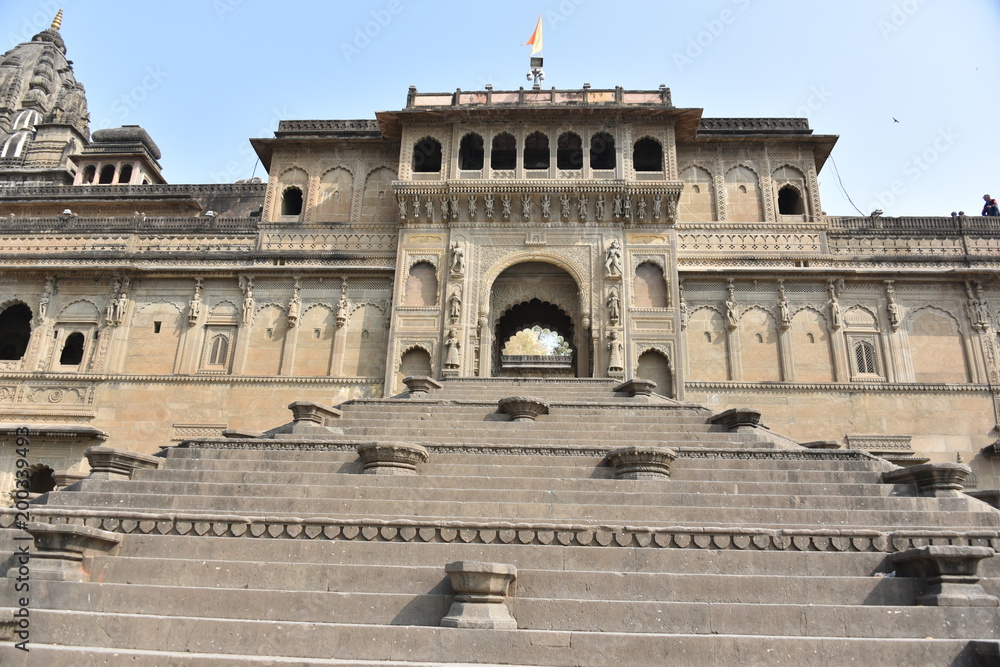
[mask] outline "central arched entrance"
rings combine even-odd
[[[492,285],[489,313],[489,325],[492,341],[490,352],[490,375],[495,376],[550,376],[581,377],[589,374],[589,357],[585,332],[580,325],[580,289],[573,277],[562,268],[545,262],[527,261],[510,267],[501,273]]]

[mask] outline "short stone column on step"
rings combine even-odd
[[[84,568],[84,560],[90,556],[113,553],[120,543],[123,536],[111,532],[80,525],[29,522],[24,529],[32,535],[35,547],[27,564],[20,564],[15,556],[13,567],[7,572],[8,579],[20,576],[20,567],[29,567],[29,576],[34,579],[45,580],[73,581],[80,582],[89,580],[89,573]]]
[[[362,444],[357,447],[357,451],[362,461],[364,469],[364,474],[387,475],[416,475],[418,465],[425,463],[428,459],[428,451],[423,447],[415,444],[399,443],[380,443],[376,442]]]
[[[646,398],[651,397],[653,390],[657,387],[657,383],[653,381],[639,378],[633,378],[616,386],[613,390],[616,394],[623,393],[632,398]]]
[[[740,433],[751,431],[761,426],[761,421],[762,413],[758,410],[746,407],[739,407],[726,410],[709,418],[709,423],[720,425],[728,430]]]
[[[459,561],[446,564],[445,569],[456,595],[447,615],[441,619],[441,626],[457,628],[502,629],[517,629],[517,623],[504,602],[508,597],[511,583],[516,579],[517,571],[513,565],[498,563],[470,561]]]
[[[932,545],[899,552],[889,556],[890,562],[894,565],[897,576],[923,579],[922,591],[917,598],[917,604],[927,606],[999,606],[1000,602],[997,597],[990,595],[982,588],[977,570],[981,560],[995,556],[994,550],[990,547],[980,546]]]
[[[918,496],[941,498],[960,497],[964,486],[964,482],[971,473],[969,466],[962,464],[946,462],[940,462],[911,466],[882,473],[883,482],[891,484],[915,484]]]
[[[54,486],[54,490],[61,490],[88,477],[88,473],[82,472],[58,471],[53,473]]]
[[[549,405],[545,402],[536,398],[515,396],[500,399],[498,402],[498,408],[500,412],[510,415],[512,421],[517,422],[535,421],[538,417],[549,413]]]
[[[131,479],[135,470],[159,468],[163,462],[163,458],[122,449],[101,446],[87,449],[84,453],[92,470],[87,479],[100,480]]]
[[[650,446],[630,446],[609,451],[607,457],[608,464],[615,468],[615,475],[617,479],[635,480],[644,479],[669,479],[670,475],[669,467],[676,457],[676,452],[670,448]]]
[[[404,384],[407,388],[409,393],[408,398],[425,398],[431,393],[444,387],[441,383],[430,377],[426,376],[408,376],[403,379]]]

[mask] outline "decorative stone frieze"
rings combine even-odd
[[[357,451],[362,461],[364,469],[364,474],[383,475],[415,475],[417,471],[417,466],[424,463],[428,460],[428,451],[423,447],[418,445],[402,443],[380,443],[376,442],[363,444],[357,447]]]
[[[758,410],[747,407],[739,407],[726,410],[709,418],[709,423],[720,425],[729,430],[738,432],[741,428],[745,429],[750,428],[757,428],[761,426],[761,421],[762,413]]]
[[[442,627],[489,629],[517,629],[517,623],[505,604],[512,582],[516,580],[517,570],[513,565],[497,563],[470,561],[458,561],[446,564],[445,570],[456,593],[455,600],[445,617],[441,621]]]
[[[165,459],[128,450],[100,446],[87,449],[84,454],[88,461],[91,468],[89,479],[100,480],[125,479],[131,479],[134,471],[141,469],[155,469],[160,467]]]
[[[292,411],[295,424],[304,423],[325,426],[331,421],[340,418],[342,414],[340,410],[319,403],[308,401],[297,401],[289,404],[288,409]]]
[[[30,576],[34,579],[68,581],[89,581],[89,574],[85,568],[84,560],[94,555],[113,553],[122,540],[121,535],[90,527],[70,524],[55,524],[31,522],[26,525],[25,530],[32,535],[36,547],[30,558]],[[15,565],[7,573],[8,579],[19,576],[19,565],[15,560]]]
[[[930,606],[1000,606],[998,598],[989,594],[982,588],[977,570],[980,561],[995,556],[995,551],[991,547],[977,546],[931,545],[904,551],[890,555],[889,560],[894,566],[897,576],[923,579],[922,589],[916,600],[917,605]]]
[[[624,393],[629,397],[650,397],[657,386],[657,382],[640,378],[633,378],[616,386],[613,391],[616,393]]]
[[[408,376],[403,379],[403,383],[407,387],[410,398],[420,398],[425,397],[433,391],[443,388],[442,384],[431,377],[425,376]]]
[[[511,416],[512,420],[516,422],[531,421],[535,421],[538,417],[549,413],[549,405],[543,401],[535,398],[514,396],[501,399],[498,402],[498,407],[500,411]]]
[[[670,465],[676,457],[676,452],[670,448],[643,446],[631,446],[614,450],[608,453],[607,458],[608,464],[615,468],[615,478],[628,480],[651,479],[661,479],[670,477]]]
[[[918,496],[939,498],[958,497],[963,490],[965,481],[971,473],[970,467],[964,464],[945,462],[916,465],[882,473],[883,482],[893,484],[915,484]]]

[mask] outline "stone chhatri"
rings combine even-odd
[[[445,569],[456,595],[447,615],[442,618],[441,625],[445,627],[487,629],[517,629],[517,623],[505,604],[511,585],[517,577],[517,569],[513,565],[497,563],[470,561],[458,561],[446,564]]]

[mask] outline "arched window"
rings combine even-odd
[[[413,150],[413,160],[412,167],[414,172],[419,173],[432,173],[441,171],[442,157],[442,148],[440,142],[433,138],[427,137],[416,143]]]
[[[492,170],[512,170],[516,168],[516,142],[512,134],[504,132],[494,136],[492,143],[491,166]]]
[[[23,304],[15,304],[4,310],[0,315],[0,360],[17,360],[22,359],[27,348],[31,332],[30,324],[32,317],[32,313],[29,307]]]
[[[228,338],[223,335],[218,335],[213,339],[210,351],[208,364],[212,366],[225,366],[228,358],[229,344]]]
[[[633,167],[636,172],[658,172],[663,171],[663,154],[662,145],[656,140],[649,138],[644,138],[635,143],[633,154]]]
[[[303,194],[301,189],[297,187],[290,187],[282,194],[281,209],[281,215],[286,216],[296,216],[301,215],[303,204]]]
[[[55,487],[54,470],[47,466],[41,466],[32,472],[28,479],[28,492],[32,494],[40,494],[52,491]]]
[[[484,165],[484,144],[482,136],[476,133],[469,133],[464,136],[460,142],[459,157],[459,170],[481,170]]]
[[[601,132],[594,135],[591,140],[590,153],[590,165],[592,170],[613,170],[616,166],[616,161],[615,140],[609,133]]]
[[[82,184],[87,185],[93,185],[96,177],[96,166],[92,165],[88,165],[84,170],[83,175]]]
[[[82,362],[83,358],[85,338],[83,333],[79,332],[72,332],[66,339],[60,357],[59,364],[66,366],[77,366]]]
[[[778,213],[781,215],[801,215],[805,213],[804,203],[801,195],[797,189],[790,185],[786,185],[778,191]]]
[[[118,181],[119,184],[129,184],[132,178],[133,168],[131,164],[122,165],[122,166],[119,172]]]
[[[114,165],[106,165],[101,168],[100,175],[99,184],[112,184],[114,181],[115,169]]]
[[[859,341],[855,343],[854,350],[855,369],[857,374],[877,374],[877,366],[874,346],[870,343],[866,341]]]
[[[581,169],[583,164],[582,141],[579,135],[572,132],[567,132],[560,135],[557,144],[557,168],[563,170],[577,170]]]
[[[534,170],[548,169],[550,165],[550,153],[548,136],[540,132],[534,132],[525,139],[524,154],[524,168]]]

